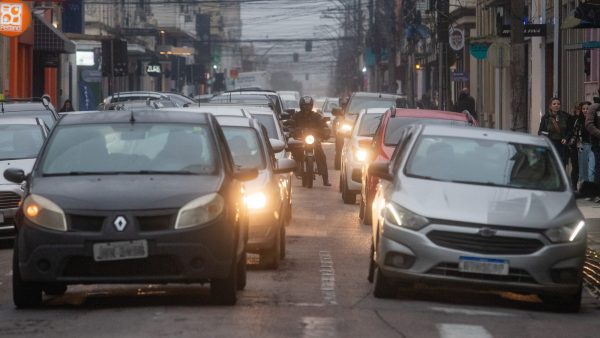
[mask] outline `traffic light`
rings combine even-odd
[[[312,42],[311,40],[307,40],[305,43],[305,51],[307,52],[311,52],[312,50]]]
[[[293,62],[299,62],[299,54],[297,53],[293,53]]]

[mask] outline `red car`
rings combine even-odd
[[[373,139],[371,146],[371,155],[370,162],[383,161],[389,161],[395,149],[401,135],[402,127],[414,123],[443,124],[447,125],[474,126],[478,125],[477,121],[469,114],[435,110],[411,109],[397,108],[388,110],[382,117],[381,122]],[[363,166],[359,216],[365,225],[371,225],[371,206],[375,193],[378,182],[378,178],[368,175],[368,163]]]

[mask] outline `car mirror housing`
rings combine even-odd
[[[277,160],[277,167],[278,168],[274,169],[274,173],[279,174],[283,174],[291,172],[295,170],[296,168],[296,161],[292,160],[293,159],[283,158],[285,159],[281,159]]]
[[[14,168],[9,168],[4,171],[3,175],[5,179],[11,182],[18,184],[22,183],[25,179],[26,177],[25,173],[22,169]]]
[[[239,168],[235,170],[234,174],[234,178],[241,181],[248,181],[254,179],[258,176],[258,169],[254,168]]]
[[[291,151],[299,149],[302,149],[304,145],[304,142],[302,141],[297,140],[293,139],[291,139],[288,141],[287,150]]]
[[[369,165],[368,172],[371,176],[377,177],[384,180],[391,181],[393,180],[393,176],[390,172],[389,167],[389,162],[387,161],[383,161],[379,162],[376,162]]]
[[[276,139],[269,139],[271,146],[273,149],[274,153],[278,153],[284,150],[286,146],[284,142],[280,140]]]

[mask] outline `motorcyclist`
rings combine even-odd
[[[318,133],[315,137],[314,149],[317,166],[319,172],[322,176],[324,186],[331,186],[328,179],[328,172],[325,153],[324,152],[320,140],[329,138],[329,131],[326,122],[320,114],[313,111],[314,100],[309,96],[304,96],[299,100],[300,111],[294,114],[292,118],[293,134],[294,138],[299,139],[303,138],[302,131],[305,129],[311,129]],[[302,159],[303,153],[295,153],[293,155],[296,160]]]

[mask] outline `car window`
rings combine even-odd
[[[243,127],[223,126],[223,131],[227,140],[235,165],[244,168],[249,168],[264,169],[266,166],[264,156],[257,133],[254,129],[247,127]]]
[[[455,137],[421,136],[414,148],[406,165],[406,175],[435,180],[474,184],[491,185],[505,187],[550,191],[563,191],[566,186],[560,174],[559,164],[550,148],[542,146],[490,140],[479,140]]]
[[[392,167],[394,172],[398,172],[402,160],[405,156],[408,145],[412,139],[413,133],[413,128],[407,127],[409,128],[403,128],[403,133],[401,137],[399,142],[399,146],[395,150],[392,156],[393,162]]]
[[[144,123],[128,124],[99,124],[62,126],[57,129],[49,142],[41,167],[44,174],[93,173],[134,173],[147,171],[156,172],[202,174],[214,174],[217,168],[213,143],[208,128],[203,125],[163,124]]]
[[[260,114],[252,114],[252,117],[258,120],[260,124],[264,126],[266,128],[268,135],[269,138],[278,139],[280,139],[279,134],[278,136],[277,129],[275,123],[274,116],[270,115]]]
[[[424,119],[403,117],[397,117],[393,118],[390,118],[386,126],[384,134],[384,144],[390,146],[395,146],[398,144],[402,127],[416,122],[428,124],[444,125],[463,126],[467,126],[469,125],[467,121],[454,120],[442,119],[432,119],[428,118]]]
[[[39,125],[16,125],[0,125],[0,160],[10,160],[32,158],[36,158],[44,140],[44,135],[42,130]]]
[[[365,109],[374,108],[389,108],[395,105],[396,98],[388,98],[366,97],[352,97],[351,101],[347,110],[348,114],[354,115],[358,114],[361,110]]]
[[[361,120],[358,130],[358,136],[365,136],[370,137],[374,136],[381,121],[383,114],[364,114]]]

